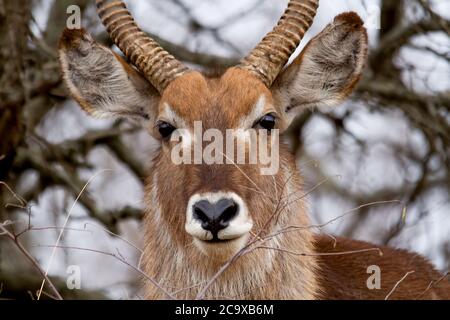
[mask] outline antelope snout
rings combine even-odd
[[[238,204],[231,199],[223,198],[217,202],[213,203],[208,200],[201,200],[197,202],[193,205],[193,218],[200,221],[201,225],[203,229],[212,233],[213,237],[213,241],[218,240],[218,232],[224,229],[229,226],[230,221],[235,218],[238,213],[239,209]]]
[[[248,215],[248,211],[244,202],[237,194],[230,192],[225,193],[221,192],[213,193],[195,194],[189,201],[187,212],[187,216],[185,228],[188,233],[199,240],[214,242],[218,242],[226,240],[232,240],[240,237],[248,233],[251,229],[253,225]]]

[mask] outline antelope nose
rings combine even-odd
[[[218,240],[218,233],[219,231],[228,227],[229,223],[237,214],[239,209],[237,203],[230,199],[222,199],[214,203],[212,203],[206,200],[202,200],[197,202],[193,205],[193,217],[201,222],[202,228],[206,230],[211,232],[213,236],[213,241]]]

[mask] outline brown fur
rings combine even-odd
[[[175,165],[170,157],[174,142],[161,139],[156,128],[157,120],[169,122],[176,128],[193,130],[194,121],[201,120],[204,129],[213,128],[223,131],[232,128],[251,129],[265,113],[274,113],[277,117],[277,127],[283,132],[303,108],[336,105],[349,95],[361,75],[367,53],[367,35],[360,18],[355,13],[347,13],[337,17],[325,30],[315,37],[296,61],[281,74],[272,88],[268,88],[259,80],[244,70],[233,68],[216,77],[207,77],[193,70],[174,80],[160,96],[136,71],[108,49],[95,43],[84,31],[65,31],[60,47],[60,57],[64,78],[72,95],[87,112],[99,116],[107,114],[142,118],[150,133],[160,141],[160,147],[151,163],[150,174],[145,184],[146,214],[144,222],[145,244],[142,267],[146,273],[179,298],[194,298],[210,278],[235,254],[241,250],[251,235],[236,241],[217,243],[198,243],[185,230],[186,208],[191,195],[207,192],[231,191],[244,199],[253,223],[252,233],[262,237],[271,235],[288,226],[299,226],[297,230],[272,237],[254,250],[235,261],[210,287],[204,298],[278,299],[383,299],[407,271],[416,270],[402,282],[390,297],[395,298],[448,298],[448,281],[442,281],[439,289],[433,289],[420,296],[432,280],[437,280],[440,276],[429,263],[419,256],[400,250],[382,248],[384,254],[382,258],[373,252],[364,252],[326,256],[324,253],[358,250],[372,245],[340,238],[335,249],[329,239],[313,234],[303,200],[304,193],[294,157],[284,143],[280,147],[280,171],[272,176],[259,175],[259,165]],[[381,267],[382,290],[369,290],[365,284],[369,276],[366,271],[371,263]],[[147,282],[144,295],[151,300],[167,298],[159,288]],[[254,108],[262,101],[262,109]]]
[[[318,259],[319,270],[319,281],[321,289],[321,298],[326,299],[385,299],[398,282],[410,271],[415,271],[402,280],[397,287],[388,298],[393,299],[450,299],[450,285],[448,279],[442,279],[442,275],[434,269],[432,265],[422,256],[404,250],[383,246],[378,246],[364,242],[342,238],[338,238],[336,247],[333,246],[334,241],[328,237],[318,236],[315,243],[317,252],[324,253],[342,252],[373,248],[381,248],[382,256],[376,251],[372,251],[354,254],[331,256],[323,256]],[[381,271],[381,289],[368,290],[366,282],[370,275],[366,269],[373,264],[379,266]],[[427,289],[432,282],[436,282],[441,279],[442,281],[428,290]]]
[[[162,150],[153,162],[153,168],[146,192],[149,211],[145,219],[146,243],[144,259],[144,270],[167,286],[182,289],[207,281],[231,255],[225,247],[217,251],[217,255],[206,258],[192,243],[191,237],[184,231],[185,213],[189,197],[196,193],[220,191],[233,191],[245,199],[251,211],[260,213],[252,216],[255,224],[255,232],[259,231],[275,210],[276,203],[266,197],[255,192],[255,187],[241,172],[231,165],[174,165],[168,156],[168,145],[163,143]],[[206,79],[200,74],[193,72],[174,81],[167,90],[175,94],[163,95],[160,106],[169,103],[174,110],[190,127],[194,120],[203,119],[204,128],[237,128],[241,116],[249,113],[261,94],[266,94],[268,106],[272,105],[270,91],[260,82],[244,71],[237,69],[230,69],[219,79]],[[265,299],[273,297],[273,293],[267,290],[268,282],[279,288],[277,295],[279,299],[300,298],[314,299],[316,293],[315,282],[312,272],[314,268],[314,258],[298,259],[291,257],[280,257],[273,260],[273,253],[258,250],[241,258],[218,280],[208,293],[208,297],[213,298],[225,297]],[[247,165],[240,167],[263,191],[271,194],[282,193],[281,187],[288,176],[289,172],[296,172],[292,155],[288,151],[285,145],[282,150],[284,169],[276,177],[258,175],[258,167]],[[280,246],[312,252],[311,235],[308,231],[280,238]],[[307,224],[306,214],[297,215],[297,210],[304,210],[300,203],[291,213],[286,211],[280,218],[278,223]],[[161,291],[150,285],[145,288],[149,298],[163,298]],[[194,298],[198,288],[184,291],[179,297]],[[297,283],[296,287],[288,286],[284,289],[278,283],[285,281],[289,283]],[[289,180],[295,185],[299,184],[299,177],[295,176]],[[273,269],[293,270],[279,273],[274,277]],[[161,252],[172,253],[161,258]],[[175,184],[184,188],[172,188]],[[177,201],[166,201],[169,197]],[[199,108],[190,108],[193,104]],[[229,248],[233,254],[234,248]],[[249,269],[249,264],[255,267]]]

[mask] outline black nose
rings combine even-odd
[[[198,220],[202,222],[202,228],[209,231],[213,234],[213,240],[219,240],[217,236],[218,232],[228,226],[230,221],[235,217],[238,211],[238,206],[233,200],[229,199],[222,199],[215,203],[212,203],[206,200],[202,200],[198,202],[193,205],[193,217]]]

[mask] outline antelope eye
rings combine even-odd
[[[272,114],[267,114],[259,120],[258,125],[259,126],[262,128],[267,130],[270,131],[274,129],[276,124],[276,116]]]
[[[162,137],[163,138],[169,138],[171,135],[176,129],[175,127],[170,124],[166,122],[159,122],[157,125],[158,130]]]

